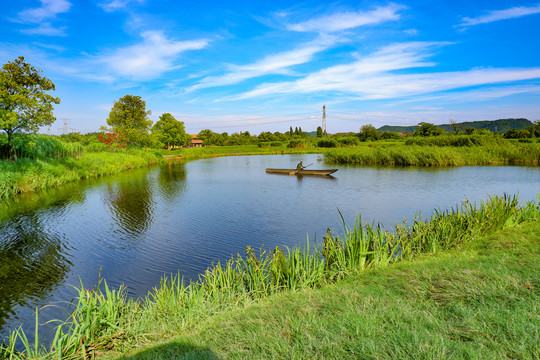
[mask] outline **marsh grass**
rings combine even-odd
[[[394,144],[390,146],[383,146],[375,145],[371,147],[367,146],[352,148],[329,149],[325,154],[325,161],[329,163],[344,164],[377,165],[420,166],[445,166],[500,165],[534,165],[540,162],[540,144],[526,144],[510,142],[503,139],[504,143],[496,143],[480,146],[443,146]]]
[[[71,156],[79,156],[82,154],[83,148],[80,143],[65,143],[51,136],[39,135],[29,135],[24,134],[14,137],[14,145],[16,149],[17,156],[20,158],[33,159],[38,159],[59,158]],[[7,137],[4,135],[0,135],[0,159],[7,159],[10,157],[9,152],[9,148],[7,145]]]
[[[417,214],[412,225],[398,224],[393,231],[387,231],[379,224],[362,224],[360,217],[352,229],[345,226],[343,236],[336,236],[330,230],[325,236],[322,246],[312,250],[308,241],[305,248],[262,250],[258,252],[248,246],[243,257],[239,255],[223,264],[218,263],[210,267],[198,280],[187,284],[178,276],[163,278],[159,287],[154,288],[145,299],[136,301],[127,299],[124,286],[115,291],[108,288],[105,281],[93,289],[85,289],[82,283],[77,289],[79,293],[74,310],[66,321],[60,322],[53,342],[43,356],[55,354],[64,358],[90,358],[108,350],[120,351],[184,331],[213,315],[231,309],[255,303],[272,294],[318,288],[343,278],[369,270],[385,268],[391,264],[416,258],[424,254],[457,248],[480,237],[504,228],[513,227],[526,221],[540,221],[540,198],[520,206],[516,196],[493,196],[476,206],[468,202],[447,211],[436,211],[430,219],[424,219]],[[8,342],[0,350],[0,355],[17,359],[33,357],[27,337],[19,330],[10,334]],[[17,353],[15,343],[19,340],[23,342],[23,350]],[[465,332],[455,329],[459,336]],[[299,334],[289,336],[301,336],[302,328]]]
[[[22,159],[16,162],[0,161],[0,200],[11,200],[18,194],[38,191],[43,189],[60,186],[66,183],[82,179],[94,178],[119,173],[132,168],[147,166],[162,162],[164,158],[160,155],[142,150],[132,150],[122,154],[106,152],[100,153],[85,153],[77,157],[72,157],[37,159]]]

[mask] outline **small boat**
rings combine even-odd
[[[320,176],[329,175],[337,171],[339,169],[331,169],[313,170],[301,169],[303,170],[289,169],[279,169],[267,168],[266,173],[280,174],[297,175],[318,175]]]

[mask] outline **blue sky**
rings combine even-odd
[[[321,124],[322,105],[326,104],[328,133],[358,131],[362,125],[412,125],[424,121],[440,124],[456,121],[491,120],[510,117],[540,120],[540,1],[534,1],[371,1],[316,1],[290,2],[277,0],[270,2],[249,1],[85,0],[20,0],[4,2],[1,18],[0,61],[3,65],[21,55],[57,85],[54,94],[62,99],[55,109],[56,122],[49,133],[61,133],[66,118],[72,131],[95,131],[104,124],[113,103],[126,94],[138,95],[144,99],[154,121],[167,111],[183,122],[190,134],[207,128],[217,132],[249,131],[256,134],[262,131],[287,131],[290,126],[312,131]]]

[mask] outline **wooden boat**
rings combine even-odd
[[[280,174],[297,175],[318,175],[320,176],[329,175],[337,171],[339,169],[330,169],[314,170],[302,169],[304,170],[288,169],[279,169],[267,168],[266,173]]]

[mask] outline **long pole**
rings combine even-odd
[[[327,136],[326,125],[326,112],[325,105],[323,105],[322,114],[322,123],[323,137],[325,137]]]

